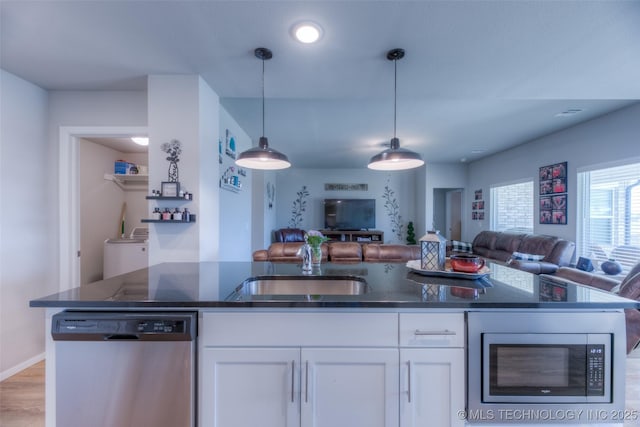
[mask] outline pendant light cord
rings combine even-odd
[[[397,59],[394,59],[394,112],[394,131],[393,133],[395,139],[396,137],[396,132],[397,110]]]
[[[263,57],[262,62],[262,136],[266,135],[265,134],[265,61]]]

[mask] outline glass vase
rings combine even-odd
[[[320,245],[311,245],[311,262],[312,266],[316,267],[320,266],[322,259],[322,250]]]

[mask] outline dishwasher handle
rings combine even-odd
[[[136,334],[106,334],[108,335],[104,335],[103,339],[106,341],[124,341],[139,340],[140,336]]]

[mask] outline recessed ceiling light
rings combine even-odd
[[[318,24],[308,21],[304,21],[306,22],[301,22],[293,26],[292,30],[292,34],[295,39],[300,42],[305,44],[309,44],[317,42],[321,38],[323,34],[322,28]]]
[[[135,143],[142,146],[148,146],[149,142],[149,138],[147,137],[131,137],[131,140]]]

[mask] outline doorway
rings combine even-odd
[[[59,131],[59,230],[60,234],[59,257],[60,266],[59,273],[59,290],[64,291],[81,285],[81,239],[82,235],[80,195],[80,168],[81,164],[80,149],[81,139],[102,138],[120,138],[147,134],[147,127],[70,127],[62,126]]]
[[[433,217],[435,229],[440,231],[440,234],[449,240],[462,240],[462,202],[463,188],[435,188],[433,196],[434,204]]]

